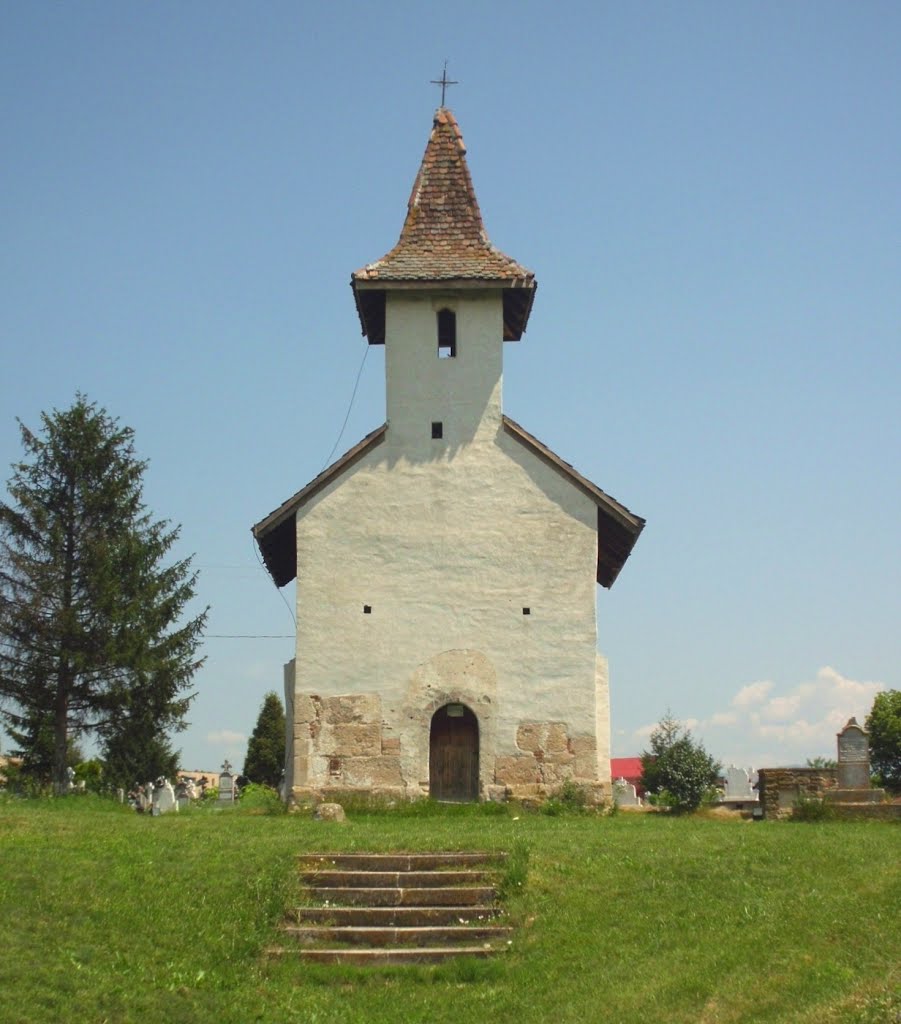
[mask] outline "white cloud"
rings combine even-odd
[[[224,729],[207,733],[207,742],[214,745],[220,745],[233,746],[246,743],[247,739],[246,735],[242,733]]]
[[[633,733],[634,738],[638,740],[644,740],[648,739],[657,727],[657,722],[644,725],[636,729]]]
[[[741,708],[747,707],[753,704],[762,702],[772,689],[774,684],[769,681],[760,681],[748,685],[742,688],[733,698],[731,702],[733,706]]]
[[[786,687],[779,687],[772,681],[758,681],[740,687],[723,710],[717,710],[702,718],[687,718],[682,721],[715,757],[727,765],[731,763],[757,768],[799,764],[814,756],[836,757],[836,735],[853,715],[862,725],[877,693],[886,688],[884,683],[872,681],[860,681],[846,677],[830,666],[824,666],[817,671],[814,677]],[[640,727],[632,733],[632,745],[641,750],[655,727],[656,723]]]

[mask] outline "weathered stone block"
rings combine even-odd
[[[314,818],[318,820],[341,822],[346,822],[346,817],[345,812],[342,806],[337,803],[323,803],[318,805],[314,813]]]
[[[301,787],[306,785],[309,780],[309,760],[305,757],[299,756],[295,756],[293,762],[293,782],[296,787]]]
[[[495,779],[496,783],[510,786],[527,784],[539,782],[539,767],[534,757],[530,755],[510,755],[497,757],[495,763]]]
[[[305,694],[296,694],[294,700],[294,717],[295,723],[307,723],[317,720],[320,703],[318,699],[311,695]]]
[[[401,743],[400,738],[394,737],[383,737],[381,741],[381,748],[382,754],[392,754],[396,755],[400,753],[401,747]]]
[[[376,756],[381,754],[381,723],[360,724],[355,722],[333,725],[323,737],[320,746],[321,752],[337,756],[357,757],[366,756]]]
[[[517,731],[516,738],[516,745],[521,750],[534,753],[542,747],[542,728],[538,723],[530,722],[519,724]]]
[[[356,757],[345,759],[343,767],[343,781],[348,786],[365,788],[370,787],[374,790],[382,790],[390,788],[402,788],[404,784],[399,757],[382,756]]]
[[[595,781],[598,777],[598,763],[596,743],[594,737],[581,736],[570,738],[570,748],[574,755],[573,774],[577,779]]]
[[[544,745],[544,748],[547,754],[556,756],[568,753],[569,748],[568,737],[565,724],[557,722],[550,722],[547,727],[547,734]]]
[[[380,719],[379,697],[369,694],[330,696],[323,700],[322,716],[325,723],[334,724],[365,723]]]

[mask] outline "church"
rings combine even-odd
[[[597,651],[596,586],[612,587],[645,524],[502,411],[503,344],[521,340],[538,287],[533,272],[498,250],[488,239],[470,177],[461,132],[450,109],[437,109],[398,243],[384,257],[352,273],[351,286],[363,333],[370,345],[385,345],[386,421],[252,528],[266,567],[279,588],[296,579],[296,656],[285,668],[287,729],[286,798],[305,803],[358,792],[403,799],[467,800],[546,797],[570,779],[599,801],[611,797],[609,697],[606,661]]]

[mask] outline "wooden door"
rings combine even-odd
[[[430,796],[435,799],[449,801],[464,801],[477,800],[479,796],[479,734],[477,717],[469,708],[459,704],[448,704],[436,711],[432,719],[430,733]]]

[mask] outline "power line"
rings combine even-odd
[[[294,639],[294,634],[205,634],[203,638],[208,639]]]
[[[362,373],[366,360],[370,346],[368,342],[365,342],[364,353],[356,377],[348,408],[342,426],[335,443],[321,470],[323,470],[328,467],[334,454],[337,449],[346,428],[353,405]]]

